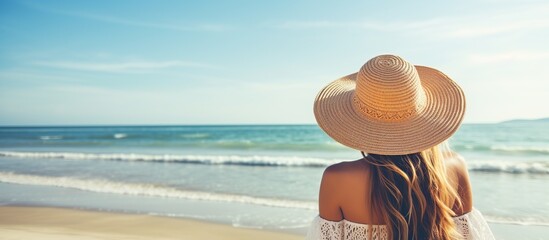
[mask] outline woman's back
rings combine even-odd
[[[332,165],[325,170],[321,184],[319,200],[319,207],[320,217],[327,220],[334,221],[339,221],[343,219],[356,223],[379,225],[384,225],[383,218],[369,209],[372,204],[370,196],[371,188],[371,171],[372,165],[363,159],[345,162]],[[444,155],[444,165],[449,186],[457,191],[461,200],[461,206],[460,208],[457,199],[452,202],[456,202],[452,208],[456,216],[470,212],[472,209],[472,200],[471,187],[467,170],[466,164],[462,157],[454,153]]]

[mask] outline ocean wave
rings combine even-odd
[[[537,155],[549,155],[549,147],[539,146],[520,146],[498,145],[493,145],[471,144],[459,144],[451,147],[457,150],[480,152],[488,152],[504,154],[508,154]]]
[[[167,198],[173,198],[195,200],[214,201],[249,204],[260,205],[274,207],[308,209],[313,210],[317,209],[316,203],[311,201],[304,201],[258,197],[243,195],[208,192],[182,190],[171,187],[157,185],[119,182],[101,179],[83,179],[68,177],[54,177],[35,175],[18,174],[11,172],[0,172],[0,182],[16,184],[34,185],[58,187],[75,189],[93,192],[114,194],[143,196]]]
[[[141,147],[146,148],[167,148],[190,149],[210,149],[217,150],[221,149],[238,150],[260,150],[283,151],[314,152],[350,152],[351,150],[338,143],[310,142],[299,142],[285,141],[281,142],[249,139],[218,139],[206,134],[181,134],[146,136],[139,133],[109,133],[107,134],[101,134],[85,136],[68,135],[66,136],[35,136],[31,139],[21,138],[15,139],[23,146],[57,146],[61,147],[86,146],[90,147],[103,146],[129,146],[137,148]],[[117,141],[123,139],[126,141]]]
[[[537,217],[518,216],[510,217],[498,216],[488,215],[484,214],[485,217],[487,222],[492,223],[510,224],[515,225],[536,226],[549,226],[549,218]]]
[[[47,136],[40,136],[39,138],[42,140],[58,140],[63,139],[63,136],[58,135],[54,135],[50,136],[46,135]]]
[[[168,154],[146,154],[124,153],[89,153],[67,152],[22,152],[0,151],[0,157],[32,158],[43,159],[95,160],[114,161],[160,162],[163,163],[184,163],[199,164],[222,165],[261,166],[300,167],[326,167],[337,162],[346,161],[342,159],[331,159],[293,156],[264,156],[252,155],[248,156],[240,155],[190,155]],[[543,162],[493,161],[472,160],[468,162],[468,170],[478,172],[494,172],[518,174],[549,174],[549,162]]]
[[[120,139],[128,137],[127,136],[127,134],[121,133],[117,133],[112,136],[116,139]]]
[[[211,135],[207,133],[190,133],[188,134],[181,134],[180,136],[184,138],[194,139],[207,138]]]
[[[505,146],[501,145],[503,146],[492,146],[490,149],[494,151],[504,152],[513,153],[527,153],[532,154],[549,155],[549,147],[540,147],[528,146],[530,147],[522,146]]]
[[[209,164],[216,165],[236,165],[259,166],[293,166],[316,167],[324,167],[337,162],[339,160],[331,159],[312,158],[291,156],[259,156],[255,155],[249,156],[225,155],[188,155],[166,154],[145,154],[123,153],[85,153],[63,152],[13,152],[1,151],[0,157],[36,158],[50,158],[80,160],[101,160],[124,161],[164,162],[183,163]]]
[[[543,174],[549,174],[549,162],[526,162],[492,161],[472,161],[467,163],[469,171],[488,172],[495,172],[512,173],[516,174],[520,173]]]

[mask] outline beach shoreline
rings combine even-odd
[[[178,218],[129,213],[91,211],[87,210],[51,207],[11,205],[7,206],[0,206],[0,239],[54,239],[59,240],[76,238],[86,240],[111,239],[157,239],[161,240],[182,239],[191,239],[195,240],[206,239],[237,239],[241,240],[252,239],[303,239],[304,236],[289,233],[256,229],[239,228],[224,224],[203,221],[185,218]]]
[[[266,239],[264,240],[286,239],[291,240],[304,239],[304,234],[285,230],[261,229],[237,227],[222,223],[179,217],[158,216],[140,213],[103,211],[97,210],[59,207],[26,205],[5,205],[0,207],[0,240],[9,240],[22,239],[31,240],[35,239],[46,240],[67,240],[71,239],[92,240],[131,239],[141,240],[156,239],[161,240],[186,239],[199,240],[204,239],[239,240]],[[549,229],[545,226],[530,226],[495,223],[491,223],[490,227],[497,239],[509,240],[514,239],[526,239],[539,240],[543,239]]]

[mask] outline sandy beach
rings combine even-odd
[[[41,207],[3,206],[0,210],[0,239],[10,240],[19,239],[31,240],[36,239],[46,240],[51,239],[59,240],[72,239],[92,240],[123,239],[135,239],[139,240],[152,239],[162,240],[179,239],[190,239],[194,240],[207,239],[236,239],[241,240],[254,239],[303,239],[302,236],[279,232],[274,232],[251,229],[237,228],[226,225],[183,219],[134,214],[109,213],[59,208]]]
[[[199,240],[204,239],[237,240],[260,239],[264,240],[285,239],[291,240],[305,238],[301,235],[281,232],[252,229],[238,228],[227,225],[188,219],[153,216],[140,214],[118,213],[113,213],[50,207],[12,206],[0,206],[0,240],[13,240],[17,239],[32,240],[36,239],[45,240],[60,240],[79,239],[86,240],[133,239],[140,240],[153,239],[157,240],[186,239]],[[489,224],[497,239],[523,239],[542,240],[547,234],[547,226],[528,226],[501,224]]]

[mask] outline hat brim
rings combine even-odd
[[[420,152],[436,145],[444,141],[457,131],[463,119],[465,111],[465,99],[463,91],[456,83],[443,73],[435,69],[422,66],[415,66],[426,95],[426,105],[421,111],[405,120],[389,122],[372,118],[356,111],[353,105],[353,98],[356,84],[355,80],[358,73],[351,74],[334,81],[320,91],[315,100],[314,109],[315,117],[320,127],[331,137],[338,142],[351,148],[369,153],[388,155],[401,155]]]

